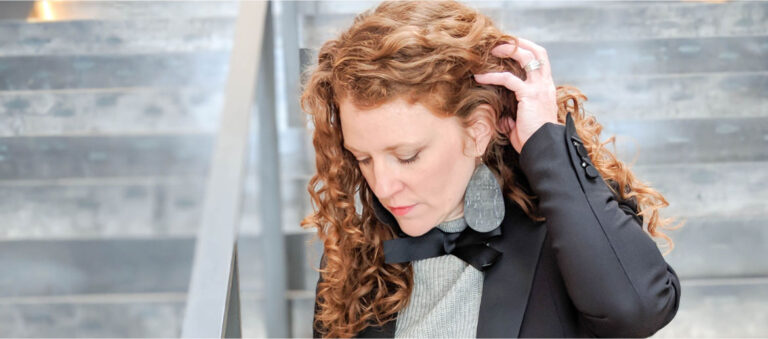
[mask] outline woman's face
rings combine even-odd
[[[420,236],[442,222],[455,219],[463,215],[463,198],[466,187],[485,147],[477,150],[472,141],[476,134],[474,129],[462,127],[457,117],[439,117],[419,103],[411,104],[399,98],[370,109],[360,109],[348,100],[340,101],[340,116],[345,146],[356,158],[362,174],[378,199],[395,217],[403,231],[410,236]]]

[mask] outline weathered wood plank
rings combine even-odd
[[[768,276],[768,261],[764,260],[768,255],[768,220],[765,216],[723,217],[713,216],[704,218],[690,218],[683,227],[677,230],[664,232],[673,239],[676,247],[665,257],[681,278],[689,279],[694,278],[716,278]]]
[[[174,52],[187,52],[221,50],[231,49],[234,25],[234,19],[225,17],[213,17],[211,18],[182,18],[170,19],[138,18],[131,20],[110,20],[57,21],[33,23],[13,21],[0,23],[0,56],[69,55],[114,54],[148,54]]]
[[[181,301],[152,301],[125,303],[114,303],[106,300],[100,303],[38,304],[0,304],[0,322],[3,326],[3,335],[9,337],[70,337],[74,338],[91,337],[179,337],[185,302]]]
[[[544,6],[531,5],[510,1],[505,3],[506,8],[502,11],[501,19],[495,21],[501,28],[511,34],[544,42],[567,41],[632,40],[668,38],[700,38],[734,36],[761,36],[768,34],[768,4],[761,2],[733,2],[711,3],[678,1],[660,2],[640,2],[618,1],[580,2],[572,1],[558,5]],[[494,12],[484,11],[490,14]]]
[[[658,39],[634,41],[567,42],[543,43],[551,58],[552,72],[556,82],[561,83],[578,81],[585,78],[608,78],[620,76],[727,72],[759,72],[768,70],[768,35],[755,37],[723,37],[699,38]]]
[[[40,240],[4,241],[0,247],[4,259],[0,261],[0,271],[4,279],[0,280],[0,297],[50,296],[88,294],[186,292],[190,273],[194,246],[194,238],[188,238],[62,240]]]
[[[631,162],[636,155],[638,165],[679,164],[705,162],[756,162],[768,160],[768,118],[742,118],[726,119],[640,120],[605,121],[602,135],[604,140],[615,133],[617,141],[617,154],[626,161]]]
[[[654,166],[633,166],[632,170],[640,180],[647,183],[661,192],[670,204],[662,213],[688,218],[706,218],[711,217],[728,218],[761,217],[768,216],[768,162],[700,163],[685,163]]]
[[[78,137],[18,137],[0,138],[0,180],[28,180],[74,178],[123,177],[201,176],[206,174],[211,150],[212,138],[211,134],[192,134],[186,135],[112,136]]]
[[[0,239],[7,240],[41,239],[99,238],[194,236],[199,228],[200,210],[204,193],[203,177],[164,181],[140,180],[124,183],[114,179],[97,181],[91,184],[37,185],[0,185],[0,216],[3,226],[0,230]]]
[[[109,134],[212,133],[216,131],[223,98],[222,91],[196,88],[166,89],[137,88],[133,89],[18,92],[0,92],[0,136],[102,135]]]
[[[768,101],[765,96],[768,91],[768,73],[763,72],[747,73],[716,73],[681,75],[635,76],[598,80],[586,79],[568,83],[579,88],[588,98],[585,108],[589,113],[598,117],[599,121],[621,120],[708,119],[747,117],[768,117]]]
[[[30,57],[26,56],[0,57],[0,91],[88,88],[141,87],[185,87],[196,86],[209,89],[219,89],[223,87],[229,62],[229,52],[200,52],[190,53],[172,53],[148,55],[139,54],[126,55],[42,56]]]

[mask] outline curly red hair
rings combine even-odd
[[[525,80],[525,72],[515,60],[494,57],[489,52],[494,46],[509,42],[516,44],[517,39],[500,31],[487,16],[456,2],[386,2],[356,17],[354,23],[336,39],[325,42],[319,51],[317,62],[309,71],[301,98],[302,108],[309,116],[314,127],[313,142],[316,154],[317,173],[309,180],[308,189],[315,211],[301,222],[303,228],[316,228],[318,237],[324,244],[324,262],[317,290],[317,308],[314,327],[326,337],[351,337],[369,325],[380,326],[389,321],[406,305],[412,289],[412,271],[408,264],[384,264],[382,242],[395,236],[389,226],[378,221],[372,211],[372,195],[351,153],[344,149],[339,113],[339,99],[346,98],[363,107],[376,105],[400,97],[423,103],[439,114],[459,116],[467,125],[470,112],[481,103],[494,107],[496,121],[509,116],[516,118],[517,101],[514,93],[502,87],[477,84],[471,75],[478,73],[509,71]],[[601,126],[594,117],[585,115],[582,104],[587,98],[573,86],[558,86],[558,120],[564,123],[566,114],[571,111],[577,130],[594,164],[605,180],[626,189],[615,192],[619,198],[635,200],[650,236],[664,238],[671,250],[674,246],[670,238],[661,232],[673,219],[660,219],[658,211],[669,204],[660,193],[638,180],[629,168],[605,146],[616,141],[613,136],[605,142],[600,141]],[[542,220],[537,210],[537,202],[518,167],[518,155],[498,126],[482,160],[499,178],[505,195],[521,207],[531,219]],[[362,208],[360,212],[356,209],[356,197]]]

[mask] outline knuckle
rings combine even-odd
[[[496,73],[489,79],[492,81],[496,83],[498,83],[506,81],[506,75],[502,73]]]
[[[515,49],[516,46],[509,44],[506,44],[498,46],[498,51],[502,54],[508,57],[513,55],[514,54],[516,50]]]
[[[527,57],[531,58],[535,58],[535,56],[533,52],[525,50],[524,49],[522,53]]]
[[[498,83],[505,80],[505,77],[503,73],[493,73],[495,74],[491,74],[488,78],[489,81]]]

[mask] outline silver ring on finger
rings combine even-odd
[[[537,60],[535,59],[526,64],[524,68],[526,72],[530,72],[540,68],[543,62],[543,60]]]

